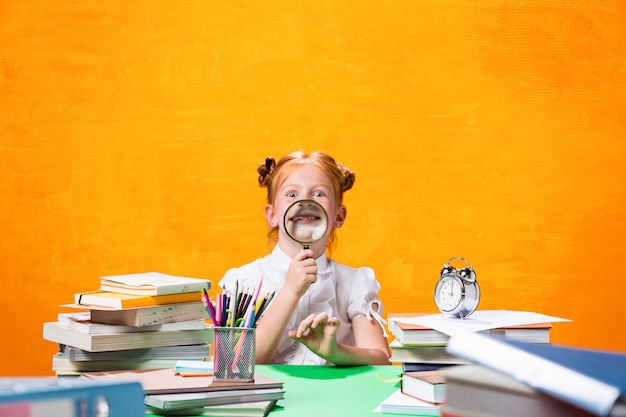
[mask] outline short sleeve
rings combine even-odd
[[[361,267],[356,270],[351,285],[350,301],[348,307],[348,316],[352,322],[362,316],[375,312],[382,316],[383,305],[377,293],[380,289],[380,285],[375,276],[373,269],[366,267]]]
[[[236,269],[232,269],[228,270],[219,282],[218,285],[219,288],[230,288],[235,281],[236,279]]]
[[[226,289],[232,292],[234,292],[238,285],[243,287],[254,288],[257,284],[261,274],[258,269],[258,261],[253,262],[253,263],[239,267],[229,269],[219,282],[218,286],[223,289]]]
[[[353,277],[351,288],[350,299],[347,312],[350,320],[353,321],[364,316],[371,320],[376,320],[381,327],[385,336],[387,336],[385,328],[386,321],[382,318],[383,308],[383,304],[377,293],[381,289],[380,285],[376,278],[374,271],[368,267],[362,267],[357,269]]]

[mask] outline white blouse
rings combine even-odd
[[[352,322],[365,315],[369,320],[376,319],[385,333],[385,322],[382,318],[383,305],[377,294],[380,287],[373,270],[367,267],[355,268],[341,265],[324,254],[317,259],[318,275],[317,280],[300,299],[297,307],[291,317],[272,360],[273,363],[303,364],[328,364],[325,360],[312,352],[304,345],[293,340],[287,335],[287,331],[295,329],[300,322],[311,314],[325,312],[331,317],[338,317],[341,323],[336,336],[338,343],[355,345]],[[236,287],[254,289],[263,276],[261,295],[280,290],[283,286],[291,258],[276,245],[271,254],[240,267],[228,270],[219,283],[221,288],[234,292]]]

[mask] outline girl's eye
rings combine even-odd
[[[289,192],[285,195],[288,197],[293,198],[297,197],[297,194],[294,192]]]
[[[321,191],[315,191],[317,192],[313,192],[312,195],[314,197],[324,197],[325,195],[326,194]]]

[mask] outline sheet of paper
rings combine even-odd
[[[505,310],[477,310],[473,314],[466,318],[462,319],[455,317],[445,317],[441,314],[437,314],[403,318],[397,318],[391,319],[397,322],[420,325],[432,328],[449,335],[452,335],[458,332],[477,332],[497,328],[511,326],[542,323],[564,322],[572,320],[532,312]]]

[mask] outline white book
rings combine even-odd
[[[164,410],[173,410],[195,408],[207,406],[230,404],[283,399],[285,391],[281,388],[264,388],[262,389],[251,389],[241,390],[237,389],[212,392],[181,393],[177,394],[160,394],[146,395],[145,400],[146,405]]]
[[[83,333],[57,322],[45,322],[43,326],[43,339],[57,343],[76,347],[90,352],[113,351],[117,350],[136,349],[162,346],[193,345],[213,341],[213,329],[189,330],[180,330],[149,332],[123,333],[113,334],[93,334]]]
[[[100,290],[129,294],[142,295],[162,295],[202,291],[203,289],[208,291],[211,287],[211,281],[206,279],[176,276],[155,272],[145,272],[101,277]]]
[[[204,319],[167,323],[150,326],[139,327],[98,323],[91,322],[91,313],[87,312],[81,312],[79,313],[58,313],[58,322],[66,326],[86,334],[109,334],[132,333],[161,331],[184,330],[197,330],[206,328]]]
[[[58,375],[77,375],[83,372],[96,372],[122,370],[134,369],[135,370],[146,370],[168,368],[175,366],[177,359],[130,359],[108,360],[84,361],[73,361],[59,352],[52,357],[52,369]]]
[[[205,360],[205,358],[210,357],[210,346],[204,342],[199,344],[189,345],[163,346],[113,351],[89,352],[72,346],[64,345],[60,345],[60,352],[65,357],[72,361],[104,361],[135,360],[165,359],[167,360]]]
[[[277,400],[272,400],[268,401],[262,401],[245,403],[229,404],[214,406],[210,406],[195,408],[189,408],[178,410],[171,410],[167,411],[167,416],[199,416],[222,417],[263,417],[267,416],[276,404]],[[156,415],[163,416],[164,410],[146,405],[146,415]]]
[[[390,362],[409,363],[417,363],[441,365],[449,365],[466,364],[470,362],[452,355],[447,352],[445,346],[415,345],[403,345],[396,338],[389,343],[391,354]]]
[[[152,326],[167,323],[192,320],[205,319],[209,317],[202,302],[199,301],[195,302],[180,302],[146,307],[130,308],[118,310],[104,309],[98,309],[91,306],[91,320],[98,323],[131,326],[135,327]],[[80,306],[84,309],[86,306]]]

